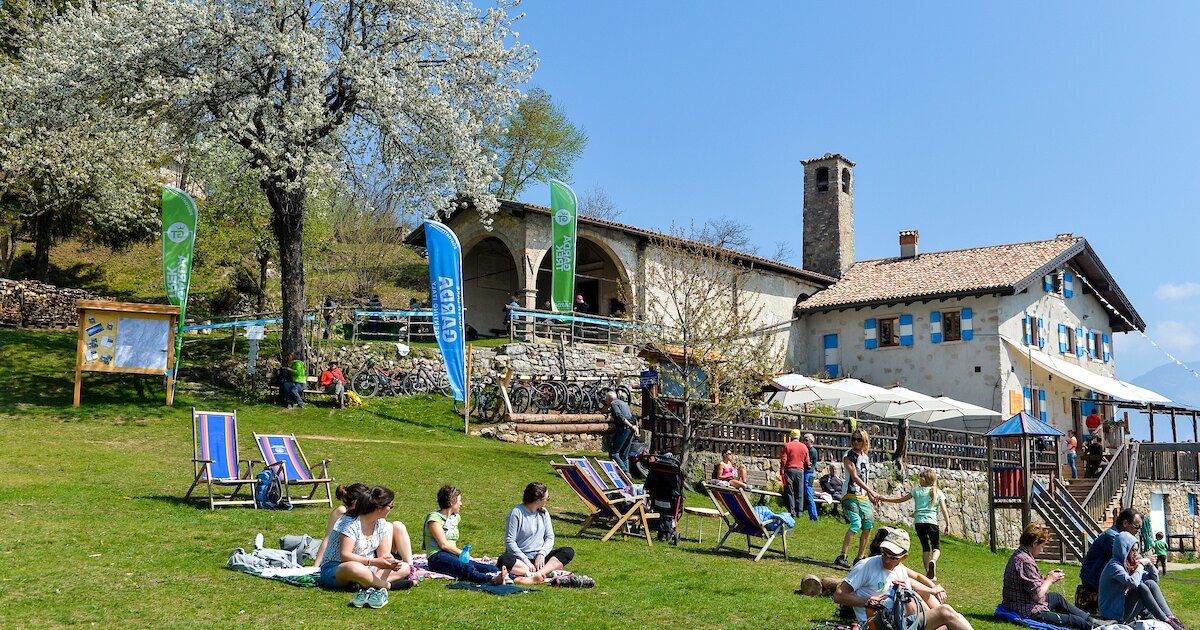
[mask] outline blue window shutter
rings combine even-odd
[[[1110,338],[1108,333],[1102,333],[1102,345],[1103,361],[1108,363],[1111,359]]]
[[[1081,357],[1084,355],[1086,344],[1083,337],[1083,327],[1076,328],[1076,356]]]
[[[1059,348],[1061,354],[1067,353],[1068,347],[1067,328],[1065,324],[1060,323],[1058,326]]]
[[[1037,318],[1038,344],[1039,349],[1044,348],[1045,344],[1045,328],[1043,318]]]
[[[840,359],[838,347],[838,334],[828,334],[823,337],[824,355],[824,367],[827,374],[830,378],[837,378],[839,375],[839,369]]]
[[[964,341],[970,341],[973,337],[973,330],[972,309],[968,307],[961,310],[960,320],[961,326],[961,339]]]
[[[865,348],[869,350],[878,348],[877,321],[873,318],[865,319],[864,326]]]
[[[1028,346],[1032,344],[1032,326],[1031,315],[1025,314],[1023,322],[1024,334],[1024,344]]]
[[[938,311],[934,311],[930,313],[930,318],[931,342],[936,344],[942,342],[942,334],[941,313]]]
[[[1039,419],[1043,422],[1047,422],[1048,414],[1046,407],[1046,392],[1043,388],[1038,390],[1039,410]]]
[[[1029,414],[1032,410],[1031,397],[1031,391],[1029,387],[1024,387],[1023,389],[1024,411]]]
[[[914,342],[913,327],[913,318],[911,314],[902,314],[899,318],[900,346],[912,346]]]
[[[1073,298],[1073,281],[1074,277],[1071,273],[1064,271],[1063,276],[1063,296],[1066,298]]]
[[[1053,291],[1053,278],[1052,274],[1048,274],[1044,276],[1043,283],[1045,292],[1049,293]]]
[[[1085,336],[1087,348],[1087,355],[1089,359],[1093,359],[1096,355],[1095,340],[1091,330],[1089,329],[1085,329]]]

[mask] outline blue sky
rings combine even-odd
[[[899,229],[919,229],[921,251],[1044,239],[1065,231],[1085,235],[1148,324],[1148,334],[1183,360],[1200,356],[1200,275],[1193,264],[1200,186],[1200,126],[1196,120],[1200,93],[1200,4],[1041,3],[982,6],[972,3],[857,3],[577,2],[525,0],[519,38],[539,51],[540,66],[531,83],[549,91],[590,140],[573,173],[576,192],[602,187],[623,211],[622,221],[657,229],[722,216],[748,223],[763,253],[773,253],[776,241],[789,241],[800,264],[802,159],[838,151],[856,162],[856,252],[858,260],[896,255]],[[1129,380],[1169,360],[1137,335],[1116,336],[1118,374]],[[548,187],[535,186],[520,196],[526,201],[548,205]]]

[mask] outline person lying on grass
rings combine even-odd
[[[836,603],[853,607],[857,619],[863,628],[867,622],[867,608],[891,610],[890,590],[894,584],[913,590],[926,604],[926,630],[966,630],[971,628],[970,622],[945,602],[945,590],[940,587],[929,588],[924,583],[909,579],[910,572],[902,565],[909,552],[910,540],[907,531],[899,529],[889,529],[880,545],[881,555],[867,558],[857,563],[847,576],[838,586],[832,597]]]
[[[386,487],[376,486],[358,496],[353,505],[336,523],[321,560],[318,582],[323,588],[346,589],[356,585],[367,590],[350,603],[357,606],[368,605],[374,609],[387,604],[387,591],[410,587],[412,583],[405,579],[412,572],[409,565],[394,558],[390,552],[392,528],[385,518],[393,507],[394,493]]]
[[[348,486],[339,485],[335,491],[335,496],[343,503],[333,509],[328,519],[324,536],[317,550],[315,557],[319,563],[330,540],[334,527],[338,521],[353,506],[360,495],[371,490],[367,485],[360,483],[355,483]],[[412,567],[412,552],[410,538],[405,525],[398,520],[390,522],[393,528],[391,549],[393,557],[398,557],[405,563]]]
[[[570,547],[554,548],[555,538],[551,519],[545,505],[549,498],[547,486],[540,482],[531,482],[525,488],[522,501],[511,510],[506,523],[504,538],[506,550],[497,561],[497,565],[506,570],[514,577],[548,578],[552,573],[570,563],[574,557],[574,550]],[[573,575],[554,583],[559,586],[592,587],[595,582],[589,576]]]
[[[471,560],[469,555],[470,545],[463,549],[458,548],[460,513],[463,504],[461,492],[453,485],[444,485],[439,490],[437,496],[439,508],[426,516],[423,532],[423,547],[428,555],[428,568],[432,571],[448,575],[458,580],[480,583],[503,584],[510,579],[508,569],[500,568]],[[543,582],[544,578],[539,575],[526,575],[511,580],[518,584],[531,585]]]

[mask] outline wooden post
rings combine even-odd
[[[994,481],[992,437],[988,436],[986,440],[987,464],[986,472],[988,483],[988,498],[991,508],[989,511],[989,543],[990,549],[993,553],[997,551],[996,532],[996,507]]]
[[[81,377],[84,354],[86,351],[85,320],[84,312],[81,308],[78,312],[79,316],[78,327],[77,356],[75,370],[75,376],[73,402],[73,406],[79,407],[81,400]]]
[[[1149,421],[1150,442],[1155,442],[1155,433],[1153,403],[1147,403],[1147,409]]]
[[[1178,443],[1178,438],[1176,420],[1176,412],[1173,408],[1170,413],[1171,420],[1172,440],[1173,443]],[[1175,477],[1177,483],[1180,479],[1180,456],[1181,452],[1177,450],[1174,451]]]
[[[175,334],[183,334],[178,329],[178,317],[173,315],[170,319],[170,325],[168,339],[167,360],[166,393],[166,406],[173,406],[174,388],[176,378],[175,371],[176,367],[175,358]]]
[[[467,343],[466,350],[466,382],[464,390],[464,433],[469,435],[470,398],[471,388],[471,373],[473,361],[473,354],[471,350],[471,345]]]
[[[1028,527],[1031,522],[1032,476],[1033,472],[1032,457],[1032,443],[1029,436],[1021,436],[1021,450],[1022,466],[1024,473],[1022,507],[1022,528]]]
[[[509,366],[506,371],[500,385],[501,398],[504,405],[505,417],[511,417],[513,411],[508,391],[514,376],[514,370]]]

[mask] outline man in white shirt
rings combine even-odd
[[[910,539],[907,531],[897,528],[890,528],[880,546],[881,554],[867,558],[857,563],[846,577],[838,586],[833,596],[836,603],[853,607],[861,628],[865,628],[868,617],[867,607],[889,612],[892,604],[891,591],[893,584],[915,591],[926,604],[926,616],[925,630],[968,630],[973,627],[962,615],[944,602],[944,589],[937,587],[931,589],[923,584],[910,580],[908,572],[902,563],[909,553]]]

